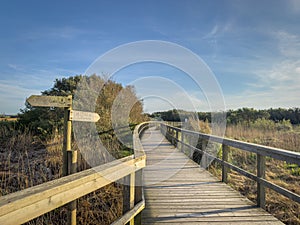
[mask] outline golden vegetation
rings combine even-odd
[[[226,137],[243,141],[260,144],[283,149],[300,152],[300,134],[298,125],[293,127],[288,121],[285,121],[280,124],[265,120],[259,120],[251,124],[244,124],[240,123],[236,125],[228,125],[226,131]],[[266,164],[266,179],[295,193],[300,194],[300,165],[290,164],[267,157]],[[300,204],[297,203],[269,189],[266,189],[266,210],[271,213],[286,224],[291,225],[300,225]],[[229,184],[234,188],[253,201],[256,202],[256,183],[234,171],[231,171],[229,175]],[[256,174],[256,154],[246,152],[241,150],[230,148],[230,162],[237,166],[255,174]],[[220,166],[214,163],[210,166],[210,171],[221,178],[221,173]]]
[[[1,196],[31,187],[51,180],[56,179],[62,176],[62,136],[57,135],[46,141],[42,141],[35,137],[28,131],[21,133],[10,130],[0,124],[1,143],[0,154],[0,180],[1,178],[0,196]],[[122,185],[115,183],[79,199],[78,200],[78,224],[110,224],[122,214]],[[26,223],[29,224],[66,224],[67,207],[62,207]],[[85,169],[87,166],[81,158],[80,165],[80,169]]]

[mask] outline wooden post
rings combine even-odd
[[[134,201],[135,193],[135,172],[134,172],[130,174],[130,209],[133,209],[135,204],[135,199]],[[134,218],[131,219],[129,224],[132,225],[134,225]]]
[[[265,209],[266,200],[265,199],[265,188],[263,184],[258,181],[257,184],[257,205],[262,208]],[[257,155],[257,177],[260,178],[265,178],[265,156],[258,154]]]
[[[64,108],[64,131],[63,152],[63,176],[66,176],[77,172],[77,151],[72,151],[71,141],[72,125],[72,121],[70,117],[71,109],[72,111],[72,106],[70,106]],[[73,201],[68,204],[69,211],[68,214],[68,224],[72,225],[76,225],[76,201]],[[72,101],[72,97],[71,95],[67,97]]]
[[[135,172],[134,172],[130,174],[130,209],[134,208],[135,202],[134,203],[135,191]]]
[[[129,175],[123,178],[123,180],[124,185],[123,186],[123,213],[122,213],[123,215],[129,211],[130,209],[130,184],[129,186],[130,182],[130,175]],[[128,222],[127,224],[129,224]]]
[[[175,147],[175,140],[176,142],[175,137],[175,131],[176,133],[175,129],[172,128],[171,132],[172,142],[172,143]]]
[[[181,152],[184,152],[184,143],[183,145],[184,141],[184,133],[182,129],[181,130]]]
[[[176,136],[175,143],[176,148],[178,145],[178,133],[179,133],[177,129],[175,131],[175,138]]]
[[[227,146],[223,144],[222,147],[222,161],[224,162],[228,162],[229,146]],[[229,168],[227,166],[223,165],[222,166],[222,182],[223,182],[227,183],[228,181],[228,176]]]
[[[143,178],[142,180],[143,174],[143,169],[141,169],[135,172],[135,190],[134,201],[135,205],[143,200],[143,193],[142,189],[143,185]],[[141,219],[141,213],[139,213],[134,219],[134,221],[135,225],[140,225],[142,224]]]
[[[203,138],[202,139],[202,151],[205,151],[207,144],[207,140]]]
[[[206,156],[205,151],[207,144],[207,143],[206,139],[202,138],[201,143],[202,141],[202,145],[201,149],[202,148],[201,150],[203,151],[201,159],[200,166],[206,169],[207,165],[207,154]]]
[[[142,189],[143,183],[141,182],[143,182],[142,178],[143,170],[141,169],[135,172],[135,194],[134,198],[135,204],[140,203],[138,202],[142,201]]]
[[[134,208],[135,202],[135,172],[132,173],[124,178],[124,182],[123,199],[123,214],[124,214]],[[134,218],[133,218],[125,225],[134,225]]]
[[[71,143],[66,143],[68,142],[68,138],[67,138],[69,130],[71,130],[69,126],[68,128],[69,118],[69,107],[65,107],[67,108],[64,108],[64,131],[63,148],[63,176],[67,176],[68,174],[68,146],[70,151],[71,149],[71,147],[67,145]]]

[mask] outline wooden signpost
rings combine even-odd
[[[63,152],[63,177],[77,172],[77,151],[71,149],[71,139],[72,121],[93,122],[97,122],[101,117],[96,113],[72,110],[72,95],[66,96],[46,96],[32,95],[26,100],[30,105],[36,107],[59,107],[64,108],[64,129]],[[68,221],[70,225],[76,225],[76,201],[74,201],[69,203],[69,212]]]
[[[91,122],[97,122],[100,118],[100,116],[96,113],[80,111],[71,110],[70,113],[70,120],[74,121]]]
[[[31,95],[27,100],[27,101],[31,106],[42,107],[71,107],[72,105],[72,96],[47,96]]]

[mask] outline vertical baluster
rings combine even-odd
[[[181,152],[184,152],[184,143],[183,145],[184,141],[184,133],[182,129],[181,131]]]
[[[179,132],[176,128],[175,133],[176,138],[175,141],[175,146],[178,147],[178,139],[179,133],[178,135]]]
[[[132,173],[124,178],[124,182],[123,197],[123,215],[127,212],[134,208],[135,202],[134,197],[135,199],[135,172]],[[125,225],[134,225],[134,218],[133,218]]]
[[[263,184],[259,181],[257,183],[257,205],[264,209],[265,209],[265,202],[266,204],[265,195],[265,188]],[[265,178],[265,156],[258,154],[257,155],[257,177],[260,178]]]
[[[222,161],[224,162],[228,162],[229,156],[228,158],[229,152],[229,146],[223,144],[222,147]],[[227,166],[223,165],[222,166],[222,182],[223,182],[227,183],[228,181],[228,176],[229,168]]]
[[[208,164],[208,158],[206,154],[205,155],[205,150],[207,146],[208,141],[207,140],[203,138],[202,141],[202,149],[203,153],[202,158],[200,163],[201,167],[206,168]]]

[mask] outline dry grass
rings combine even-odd
[[[0,196],[5,195],[37,185],[58,178],[62,176],[62,136],[56,135],[52,138],[44,142],[41,141],[35,137],[28,131],[21,133],[12,129],[7,126],[1,126],[0,122],[0,177],[1,181],[0,192]],[[120,216],[122,212],[123,199],[122,184],[113,183],[101,189],[77,200],[78,204],[77,211],[77,224],[110,224]],[[35,219],[26,224],[66,224],[67,212],[66,205]],[[81,159],[79,167],[82,170],[90,167]]]
[[[18,120],[18,118],[4,117],[2,118],[0,118],[0,122],[6,121],[4,122],[14,122]]]
[[[294,131],[267,130],[239,125],[232,125],[227,127],[226,134],[227,137],[240,140],[289,150],[296,151],[300,151],[300,133],[295,131],[299,129],[298,127],[294,127]],[[266,179],[295,193],[300,194],[300,165],[291,165],[284,162],[268,158],[266,159]],[[275,216],[286,224],[291,225],[300,225],[300,204],[296,203],[277,193],[271,190],[267,189],[266,200],[267,202],[266,209]],[[256,183],[249,179],[233,171],[229,175],[229,184],[251,200],[256,202]],[[255,174],[256,172],[256,155],[252,153],[247,153],[240,150],[231,148],[230,159],[233,164]],[[213,173],[219,177],[221,176],[219,165],[212,165],[210,169]]]

